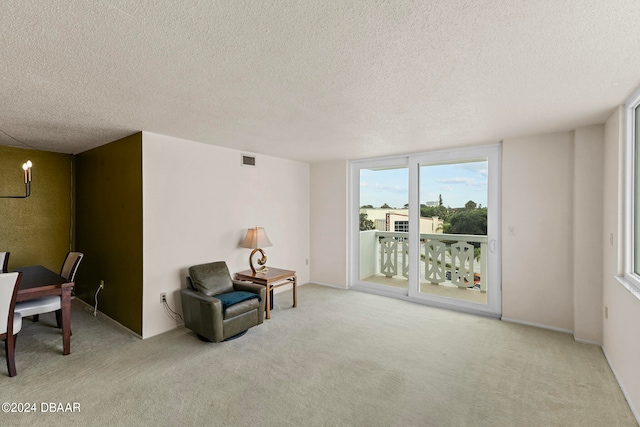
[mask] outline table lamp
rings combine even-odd
[[[272,246],[272,244],[269,240],[263,227],[248,228],[244,241],[241,246],[245,248],[253,249],[250,255],[249,260],[251,270],[255,274],[256,272],[265,273],[269,270],[265,266],[267,259],[266,255],[262,248]],[[261,266],[257,271],[253,264],[253,255],[259,251],[262,257],[256,262]]]

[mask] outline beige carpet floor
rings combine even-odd
[[[434,285],[430,283],[420,282],[420,292],[424,294],[429,294],[482,304],[487,304],[487,292],[482,292],[478,289],[468,288],[459,288],[448,282],[443,283],[438,285]],[[382,275],[374,275],[363,280],[363,281],[377,284],[404,289],[408,289],[408,279],[388,278]]]
[[[299,287],[298,308],[291,308],[291,291],[278,293],[272,318],[237,340],[218,344],[201,342],[187,329],[181,328],[142,341],[101,316],[96,317],[79,302],[74,300],[72,312],[72,354],[63,357],[60,333],[52,315],[43,315],[37,324],[27,320],[17,342],[17,377],[8,378],[3,363],[0,370],[0,402],[35,403],[36,413],[0,413],[0,426],[56,426],[60,425],[109,426],[633,426],[637,425],[599,346],[576,343],[570,335],[491,319],[458,313],[374,295],[313,285]],[[43,403],[79,404],[80,412],[61,413],[41,412]]]

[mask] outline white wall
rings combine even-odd
[[[358,233],[358,239],[359,273],[358,277],[360,280],[364,280],[374,275],[381,270],[379,266],[378,267],[379,257],[377,252],[378,242],[376,236],[377,230],[371,230],[369,231],[362,231]]]
[[[577,340],[601,344],[602,340],[602,244],[603,212],[601,208],[603,200],[603,187],[604,125],[577,128],[574,133],[573,234],[574,337]]]
[[[502,262],[503,318],[565,331],[573,331],[573,208],[573,132],[560,133],[507,140],[503,141],[502,202],[502,233],[503,239]],[[515,234],[508,233],[512,226]]]
[[[622,178],[623,168],[623,108],[619,107],[605,124],[603,229],[603,305],[608,308],[608,319],[603,319],[603,349],[637,419],[640,408],[640,370],[637,365],[640,358],[640,337],[637,326],[640,322],[640,301],[623,287],[614,277],[622,274],[622,254],[623,234],[621,229],[623,222],[623,182]],[[609,239],[613,235],[613,244]]]
[[[233,150],[151,133],[143,131],[143,184],[144,248],[143,339],[174,328],[178,325],[168,317],[159,301],[159,293],[166,292],[170,306],[181,313],[179,289],[185,286],[185,277],[189,266],[219,260],[226,261],[232,273],[247,269],[250,250],[239,247],[248,227],[263,226],[274,246],[265,249],[268,259],[267,265],[298,271],[298,284],[308,283],[310,275],[306,260],[310,257],[309,236],[310,212],[308,164],[256,154],[256,168],[241,166],[241,151]]]
[[[602,215],[604,126],[598,125],[579,128],[574,131],[503,140],[502,161],[502,308],[504,319],[574,333],[575,339],[597,343],[602,342],[602,286],[599,279],[602,273]],[[347,203],[348,164],[344,162],[311,165],[311,250],[312,254],[311,281],[348,287],[347,242]],[[332,227],[327,226],[327,218],[332,218]],[[510,226],[516,233],[510,236]]]
[[[311,164],[311,280],[316,283],[347,288],[348,237],[348,161],[343,161]]]

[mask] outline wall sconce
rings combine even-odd
[[[254,275],[257,271],[261,273],[265,273],[269,270],[265,265],[267,260],[266,253],[260,248],[272,246],[272,244],[269,240],[263,227],[257,227],[253,228],[249,228],[241,247],[253,249],[249,258],[250,267]],[[257,270],[255,268],[252,261],[254,254],[259,251],[262,256],[257,262],[261,267]]]
[[[31,170],[32,166],[32,162],[29,160],[21,166],[24,172],[25,194],[24,196],[0,196],[0,198],[26,198],[30,196],[31,189],[30,189],[32,178],[32,174]]]

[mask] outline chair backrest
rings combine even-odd
[[[211,296],[223,293],[230,292],[234,290],[232,279],[227,266],[224,261],[202,264],[189,267],[189,276],[198,291],[206,295]]]
[[[4,334],[6,333],[13,334],[13,323],[16,300],[19,284],[22,276],[22,272],[14,272],[12,273],[0,273],[0,334]]]
[[[10,253],[11,252],[0,252],[0,273],[7,273],[8,271],[8,264]]]
[[[60,275],[70,281],[74,281],[76,273],[84,254],[80,252],[69,252],[66,257],[62,267]]]

